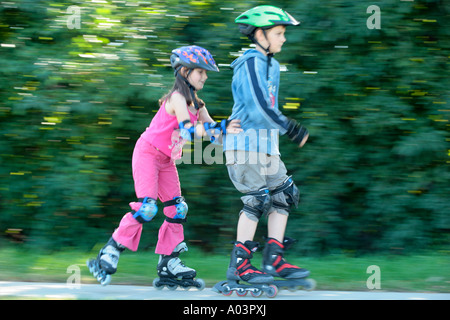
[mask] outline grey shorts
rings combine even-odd
[[[230,178],[237,190],[245,194],[249,192],[254,192],[266,187],[271,191],[282,184],[287,178],[287,170],[279,155],[269,155],[262,153],[243,151],[234,151],[230,150],[225,152],[226,164]],[[255,197],[246,195],[240,198],[245,205],[253,206],[257,205]],[[286,198],[282,192],[272,196],[273,200],[287,205]],[[289,211],[273,207],[268,211],[268,215],[275,211],[282,214],[289,215]],[[256,217],[245,212],[251,220],[258,221]]]

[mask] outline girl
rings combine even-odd
[[[195,136],[202,136],[213,133],[215,139],[220,134],[240,132],[239,121],[228,121],[224,120],[220,123],[215,123],[208,113],[203,101],[197,97],[196,92],[202,89],[207,79],[207,71],[219,72],[219,70],[210,52],[198,46],[188,46],[172,50],[171,64],[175,71],[175,82],[170,92],[160,99],[160,107],[149,126],[136,143],[132,160],[133,177],[138,201],[129,203],[132,211],[125,215],[107,243],[100,251],[96,259],[89,260],[87,264],[90,270],[102,285],[108,285],[112,276],[116,271],[120,253],[126,248],[133,251],[137,250],[144,223],[151,221],[158,211],[157,198],[162,202],[166,218],[160,228],[155,253],[160,255],[157,269],[160,279],[155,279],[154,286],[162,288],[166,283],[171,289],[180,285],[187,287],[194,285],[202,290],[204,283],[193,281],[197,271],[184,265],[177,255],[188,249],[184,241],[183,223],[185,222],[188,206],[181,195],[180,182],[174,160],[181,158],[183,144]]]

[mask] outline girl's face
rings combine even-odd
[[[202,89],[208,77],[207,76],[207,71],[204,69],[199,68],[195,68],[188,76],[188,80],[191,84],[197,91]]]

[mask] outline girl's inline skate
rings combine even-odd
[[[125,247],[118,243],[111,237],[107,243],[100,251],[96,259],[89,259],[86,263],[89,270],[97,280],[103,286],[108,285],[111,281],[111,275],[117,271],[117,267],[120,255],[121,252],[125,250]]]
[[[159,278],[154,279],[153,285],[156,289],[160,290],[167,286],[168,289],[175,290],[180,287],[188,291],[192,286],[202,291],[205,287],[205,282],[201,279],[195,279],[196,273],[194,269],[188,267],[180,260],[179,255],[181,253],[189,250],[185,242],[180,242],[171,255],[160,255],[159,261],[157,267],[157,271]]]
[[[246,243],[236,242],[231,254],[230,264],[227,273],[227,280],[217,283],[213,288],[213,290],[224,295],[228,296],[235,292],[239,296],[245,296],[249,291],[253,297],[260,297],[264,291],[266,296],[272,298],[276,296],[278,292],[278,289],[275,285],[271,284],[273,281],[273,277],[259,270],[250,264],[250,260],[257,249],[259,245],[257,242],[249,241],[244,242]],[[243,284],[239,282],[242,281],[249,283],[247,284]]]

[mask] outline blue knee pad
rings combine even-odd
[[[186,202],[184,201],[184,197],[180,196],[181,197],[175,197],[173,198],[175,199],[164,202],[164,207],[173,206],[177,207],[176,208],[176,215],[172,218],[170,218],[166,217],[166,221],[173,223],[182,223],[186,222],[186,218],[188,211],[188,206]]]
[[[146,197],[138,200],[143,203],[142,204],[139,210],[134,212],[133,216],[138,222],[143,223],[151,221],[157,213],[158,209],[155,199],[148,197]]]

